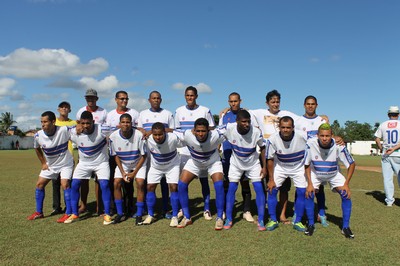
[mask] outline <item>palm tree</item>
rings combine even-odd
[[[9,127],[13,125],[13,124],[17,122],[13,120],[13,115],[9,112],[4,112],[6,113],[2,113],[0,119],[0,127],[2,131],[5,131],[9,129]]]

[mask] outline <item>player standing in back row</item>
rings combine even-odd
[[[185,98],[187,105],[182,106],[177,109],[175,113],[175,128],[184,130],[193,129],[195,122],[198,118],[204,118],[208,121],[210,129],[216,126],[212,115],[210,110],[206,107],[197,104],[198,93],[196,87],[190,86],[185,89]],[[203,215],[206,220],[212,220],[209,203],[210,203],[210,189],[208,181],[208,176],[207,175],[203,176],[198,176],[201,183],[204,203],[204,210]],[[185,147],[181,149],[181,167],[182,169],[188,160],[189,160],[190,156],[189,150]]]

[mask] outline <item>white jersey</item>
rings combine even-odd
[[[335,141],[332,138],[330,148],[326,149],[322,148],[319,144],[319,138],[312,138],[307,141],[307,148],[305,161],[305,165],[312,165],[311,171],[319,178],[328,179],[334,177],[339,171],[339,166],[338,162],[340,159],[345,166],[347,168],[355,162],[345,146],[336,145]]]
[[[281,110],[277,113],[276,114],[272,114],[269,110],[263,109],[258,109],[256,110],[250,110],[250,112],[252,116],[252,124],[257,127],[259,127],[263,135],[264,139],[268,139],[272,134],[279,131],[278,123],[280,118],[284,116],[290,116],[295,122],[299,117],[299,116],[291,112],[283,110]]]
[[[99,107],[93,112],[88,109],[86,105],[78,110],[76,117],[77,120],[81,120],[80,119],[81,114],[85,111],[88,111],[92,113],[95,124],[103,125],[106,121],[107,115],[107,111],[101,107]]]
[[[98,165],[104,162],[108,162],[109,158],[107,140],[106,138],[107,136],[105,132],[107,132],[103,127],[97,124],[94,124],[94,131],[90,134],[86,134],[82,133],[78,135],[74,127],[71,131],[71,140],[77,145],[79,153],[79,163],[81,163],[92,166],[94,165]]]
[[[197,119],[200,118],[204,118],[208,120],[210,128],[211,127],[215,127],[215,123],[212,115],[210,110],[206,107],[199,105],[197,108],[193,109],[188,109],[187,106],[182,106],[180,107],[176,110],[174,120],[175,118],[175,128],[179,129],[186,130],[194,128],[194,124]],[[184,148],[180,150],[181,154],[189,155],[190,154],[189,150],[185,147]]]
[[[199,142],[194,135],[191,130],[179,131],[175,130],[174,132],[179,138],[187,147],[190,153],[191,158],[198,166],[203,167],[210,165],[215,162],[220,160],[218,149],[219,145],[226,139],[219,130],[213,130],[209,131],[207,138],[204,142]]]
[[[34,148],[42,148],[44,156],[50,169],[55,172],[56,172],[63,167],[68,166],[73,166],[73,158],[71,154],[68,150],[68,144],[70,137],[69,129],[65,126],[60,127],[56,125],[55,129],[55,133],[49,137],[43,130],[38,131],[34,136]]]
[[[295,122],[295,128],[296,130],[300,130],[306,133],[307,135],[307,139],[308,139],[316,137],[318,133],[318,129],[321,124],[326,123],[326,122],[322,117],[318,116],[312,117],[314,118],[309,118],[303,115],[304,116],[299,117]]]
[[[374,136],[383,140],[383,149],[382,154],[385,154],[386,150],[395,146],[399,143],[400,143],[400,121],[398,120],[388,120],[382,123],[381,123]],[[398,149],[388,156],[391,156],[400,157],[400,151]]]
[[[132,119],[132,125],[136,127],[138,122],[139,114],[135,109],[132,109],[128,108],[126,112],[119,112],[115,109],[111,111],[107,114],[106,122],[105,123],[109,128],[112,131],[114,131],[118,129],[117,125],[118,126],[120,122],[120,116],[123,114],[127,113],[131,115]]]
[[[166,133],[166,137],[164,142],[160,144],[154,141],[153,135],[149,135],[151,136],[147,139],[147,148],[151,156],[150,164],[151,163],[151,168],[155,168],[159,170],[168,169],[173,166],[180,164],[180,157],[176,149],[183,146],[183,144],[180,140],[176,134],[170,133]]]
[[[174,129],[175,127],[174,119],[172,113],[169,111],[161,108],[159,111],[152,111],[151,109],[147,109],[140,112],[137,126],[142,128],[146,131],[150,131],[154,123],[159,122],[164,124],[165,128],[167,128]]]
[[[194,128],[194,125],[195,121],[199,118],[203,118],[207,119],[208,122],[210,127],[214,127],[215,123],[212,115],[210,110],[206,107],[199,105],[197,108],[193,109],[188,109],[187,106],[182,106],[177,109],[175,113],[175,128],[185,130]]]
[[[287,173],[288,175],[295,174],[300,172],[304,172],[304,161],[306,148],[306,144],[307,140],[305,135],[300,131],[295,130],[292,140],[288,141],[284,141],[281,137],[279,132],[274,133],[267,141],[267,148],[266,159],[274,159],[274,166],[276,170]]]
[[[259,156],[257,150],[257,146],[261,147],[265,147],[265,143],[262,135],[260,129],[259,129],[251,125],[249,132],[242,136],[237,130],[237,123],[230,123],[225,126],[226,130],[227,131],[223,132],[227,140],[230,144],[232,151],[232,155],[230,159],[230,164],[234,165],[240,169],[246,169],[252,168],[255,164],[259,163]]]
[[[121,129],[115,131],[111,134],[109,138],[110,142],[111,156],[118,156],[124,166],[128,169],[135,168],[139,160],[141,155],[145,155],[146,153],[144,146],[143,134],[137,129],[133,129],[133,135],[129,138],[125,138],[121,133]]]

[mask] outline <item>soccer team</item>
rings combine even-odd
[[[204,203],[203,217],[211,221],[209,175],[212,179],[215,192],[216,213],[215,230],[231,229],[233,225],[233,212],[236,192],[240,181],[244,203],[243,218],[250,222],[255,222],[250,211],[251,196],[249,180],[254,186],[258,216],[256,228],[260,231],[273,231],[279,224],[277,216],[278,194],[281,212],[279,218],[282,223],[290,223],[286,215],[289,190],[292,178],[296,191],[293,224],[294,229],[310,236],[314,234],[314,195],[317,199],[318,213],[317,218],[324,227],[328,226],[325,210],[324,184],[329,184],[331,189],[339,194],[342,200],[343,223],[341,232],[347,238],[355,238],[349,226],[352,204],[349,183],[355,169],[355,162],[339,137],[334,137],[327,118],[316,115],[317,99],[313,96],[307,96],[304,101],[305,114],[301,116],[280,109],[281,95],[275,90],[268,92],[266,96],[267,109],[247,110],[242,108],[240,94],[233,92],[228,97],[229,107],[220,113],[220,124],[216,126],[210,110],[197,103],[197,89],[191,85],[185,89],[186,105],[179,107],[174,115],[161,107],[162,98],[160,92],[152,91],[149,96],[150,109],[141,112],[128,108],[128,92],[118,91],[115,96],[117,108],[109,113],[97,105],[98,98],[96,90],[88,89],[85,95],[87,105],[79,110],[75,121],[68,118],[71,107],[66,101],[58,105],[59,117],[49,110],[41,115],[42,130],[38,131],[34,138],[34,147],[42,166],[36,186],[36,211],[27,219],[32,220],[43,218],[43,206],[46,184],[53,179],[53,214],[63,214],[56,222],[68,224],[79,220],[79,215],[87,211],[88,181],[93,177],[96,181],[97,214],[103,215],[103,225],[116,224],[131,216],[135,217],[135,225],[150,224],[155,220],[156,186],[160,183],[162,194],[162,215],[170,220],[170,227],[184,228],[192,223],[189,202],[189,184],[197,177],[201,184]],[[71,141],[78,147],[79,159],[76,167],[70,151]],[[60,184],[64,191],[65,213],[61,209],[59,191]],[[339,159],[347,168],[347,174],[340,174]],[[134,211],[133,182],[136,182],[136,211]],[[269,222],[264,224],[266,201],[268,206]],[[306,227],[301,221],[305,212],[308,221]],[[143,220],[146,209],[148,214]]]

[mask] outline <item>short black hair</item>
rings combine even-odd
[[[266,96],[266,101],[269,102],[273,97],[277,97],[280,101],[281,97],[280,93],[276,90],[271,90],[273,91],[268,92]]]
[[[81,114],[80,119],[84,119],[93,120],[93,116],[91,112],[87,111],[83,111],[85,112],[81,112],[83,113]]]
[[[127,95],[129,94],[125,91],[121,90],[119,91],[117,91],[115,95],[115,98],[118,98],[118,95],[121,93]]]
[[[316,97],[312,95],[310,95],[306,97],[304,101],[304,104],[306,104],[306,101],[310,99],[313,99],[317,105],[318,103]]]
[[[56,114],[55,116],[54,112],[50,111],[45,111],[47,112],[42,113],[41,117],[45,117],[47,116],[50,120],[51,121],[56,121]]]
[[[165,125],[163,123],[157,122],[153,124],[152,127],[152,131],[157,130],[163,130],[161,131],[165,132]]]
[[[157,93],[160,97],[161,99],[161,93],[158,91],[154,90],[149,93],[149,98],[150,100],[151,96],[153,93]]]
[[[292,117],[288,116],[284,116],[279,119],[279,124],[281,124],[281,122],[287,122],[291,121],[292,125],[293,128],[294,126],[294,121]]]
[[[207,126],[205,127],[209,128],[209,123],[207,119],[203,118],[199,118],[195,121],[194,126],[194,127],[199,126]]]
[[[238,111],[237,114],[236,121],[237,121],[244,118],[246,119],[250,119],[251,118],[250,113],[246,110],[242,109]]]
[[[241,99],[240,94],[236,92],[233,92],[229,94],[228,98],[231,96],[238,96],[239,99]]]
[[[186,92],[190,90],[193,91],[195,95],[198,95],[197,89],[193,86],[190,86],[186,88],[185,90],[185,94],[188,93]]]
[[[129,122],[132,122],[132,116],[130,114],[126,113],[125,113],[121,115],[119,121],[121,122],[123,118],[127,118],[131,121]]]

